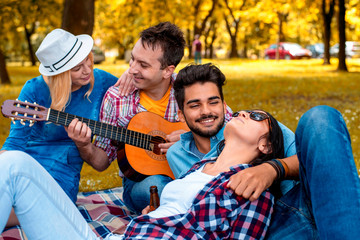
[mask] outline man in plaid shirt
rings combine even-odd
[[[129,96],[122,96],[119,91],[118,87],[111,87],[104,96],[100,116],[100,121],[106,123],[117,126],[126,128],[135,114],[145,111],[156,113],[171,122],[178,122],[177,114],[178,108],[174,95],[173,82],[175,77],[174,70],[181,60],[184,54],[184,50],[185,42],[182,31],[175,25],[168,22],[163,22],[142,31],[139,38],[132,51],[129,69],[123,74],[122,78],[131,79],[135,87]],[[119,149],[125,146],[113,146],[109,139],[98,136],[94,144],[90,142],[91,130],[84,124],[79,122],[75,127],[79,132],[83,132],[82,138],[74,139],[82,158],[86,161],[93,160],[99,165],[96,169],[105,170],[116,157]],[[147,177],[140,181],[133,181],[119,173],[123,178],[124,196],[123,194],[124,201],[128,208],[138,213],[149,204],[150,196],[149,189],[151,185],[157,185],[160,195],[163,188],[172,178],[162,175],[155,175]],[[185,131],[180,130],[172,132],[168,137],[168,142],[160,145],[162,151],[166,152],[167,148],[180,138],[179,135]],[[118,159],[119,164],[123,161]]]

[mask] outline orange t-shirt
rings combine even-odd
[[[142,91],[140,91],[140,104],[148,110],[146,111],[152,112],[164,118],[170,95],[171,84],[163,97],[161,99],[156,101],[150,98],[147,94]]]

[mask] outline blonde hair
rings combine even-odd
[[[44,77],[45,80],[48,85],[50,90],[50,94],[52,101],[50,107],[55,110],[64,111],[66,107],[71,101],[72,84],[71,75],[71,69],[67,71],[54,76]],[[94,76],[92,71],[90,79],[90,87],[88,91],[84,94],[84,98],[86,98],[90,101],[89,97],[93,89],[94,85]],[[93,54],[90,52],[88,56],[92,63],[91,68],[93,70],[94,63],[93,62]]]

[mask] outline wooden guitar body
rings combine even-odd
[[[138,132],[142,132],[146,134],[154,137],[153,146],[153,150],[151,151],[143,149],[130,145],[125,144],[125,152],[128,160],[130,164],[134,169],[136,171],[145,175],[152,175],[163,174],[168,176],[174,179],[175,178],[167,162],[166,155],[161,153],[158,144],[160,143],[164,143],[167,141],[165,139],[167,135],[176,130],[184,129],[185,130],[189,130],[185,123],[178,122],[176,123],[168,122],[158,115],[150,112],[142,112],[135,115],[131,120],[129,124],[127,129],[129,129]]]

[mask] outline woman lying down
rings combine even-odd
[[[243,239],[251,238],[260,239],[264,238],[269,225],[274,202],[274,198],[269,191],[264,191],[258,200],[252,202],[237,195],[226,186],[231,175],[244,169],[268,160],[283,157],[283,138],[281,130],[276,121],[270,114],[260,110],[241,111],[234,114],[234,118],[226,125],[224,132],[224,143],[219,148],[221,152],[217,158],[203,160],[193,166],[186,175],[167,184],[162,193],[159,208],[149,213],[147,208],[143,210],[144,214],[132,220],[127,227],[123,236],[110,234],[104,239]],[[23,160],[12,161],[12,154],[20,154],[9,151],[0,155],[0,189],[3,194],[0,195],[0,230],[3,230],[12,207],[13,207],[23,229],[29,239],[99,239],[90,228],[76,207],[49,174],[35,160],[31,162],[25,152]]]

